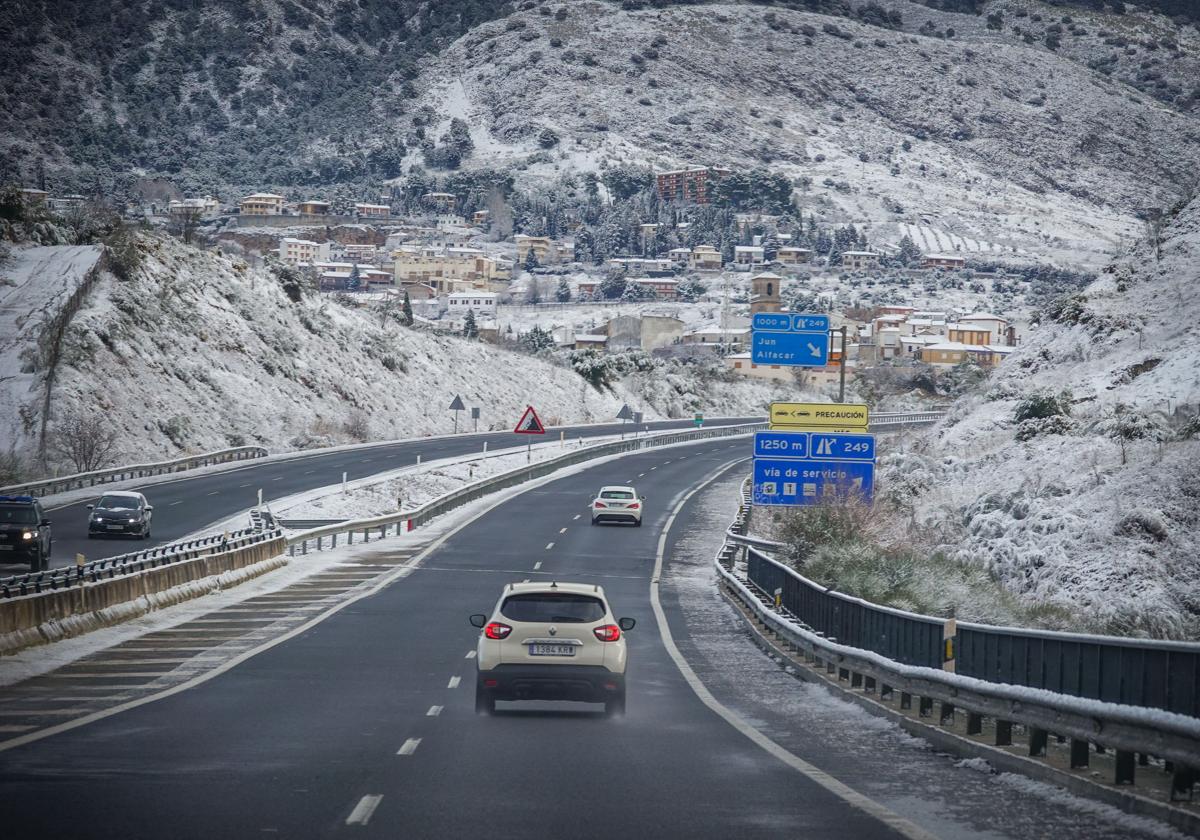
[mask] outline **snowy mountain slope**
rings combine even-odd
[[[38,391],[37,398],[44,396],[38,370],[44,363],[41,341],[68,300],[96,268],[101,259],[102,248],[90,246],[37,246],[14,249],[7,259],[0,261],[0,405],[12,407],[11,424],[0,431],[0,449],[7,449],[16,442],[12,437],[21,421],[16,406],[30,398],[30,391]]]
[[[1071,261],[1096,260],[1140,231],[1135,210],[1168,202],[1200,158],[1200,129],[1193,120],[1054,52],[981,33],[948,39],[901,33],[820,15],[727,3],[629,12],[601,2],[578,2],[562,21],[531,10],[479,26],[431,62],[422,75],[425,102],[443,119],[426,133],[436,138],[454,116],[468,120],[477,149],[466,165],[525,167],[525,180],[595,169],[607,160],[667,166],[712,163],[743,167],[764,164],[810,181],[802,203],[840,219],[873,225],[900,221],[937,227],[951,235]],[[562,141],[548,151],[537,144],[543,129],[555,131]]]
[[[699,409],[715,414],[762,413],[776,390],[757,383],[678,378],[666,388],[629,390],[620,385],[601,393],[568,368],[481,343],[404,328],[384,317],[376,303],[348,307],[326,297],[291,302],[271,274],[250,269],[239,260],[192,248],[169,238],[144,237],[144,261],[127,282],[104,272],[66,334],[50,423],[68,413],[100,414],[121,433],[116,461],[142,460],[253,442],[278,450],[361,439],[383,439],[450,432],[453,418],[446,408],[457,393],[467,405],[482,407],[481,428],[510,428],[530,402],[547,424],[611,421],[624,402],[652,418]],[[10,436],[3,444],[31,453],[33,442],[17,420],[22,409],[40,417],[40,390],[34,382],[0,407],[0,425]],[[62,249],[63,261],[79,249]],[[639,396],[645,390],[657,404]]]
[[[966,562],[984,564],[1005,586],[1029,600],[1055,603],[1076,612],[1085,626],[1200,638],[1200,435],[1196,420],[1200,405],[1200,200],[1193,200],[1166,227],[1158,259],[1149,243],[1137,246],[1069,304],[1049,307],[1040,330],[1033,332],[987,384],[988,393],[961,398],[946,421],[910,451],[884,457],[884,495],[907,517],[910,533],[936,534],[930,545]],[[1069,417],[1015,420],[1024,400],[1034,394],[1048,395],[1069,409]]]

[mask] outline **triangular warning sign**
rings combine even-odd
[[[532,406],[527,406],[527,408],[514,430],[515,433],[522,434],[545,434],[545,429],[540,419]]]

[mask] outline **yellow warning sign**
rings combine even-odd
[[[869,416],[868,406],[863,404],[815,403],[777,403],[771,403],[769,421],[771,429],[816,428],[830,430],[859,431],[868,428]]]

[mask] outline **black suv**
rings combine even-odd
[[[30,496],[0,496],[0,562],[28,562],[32,572],[48,569],[51,555],[52,539],[50,524],[38,500]]]

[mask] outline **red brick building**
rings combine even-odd
[[[701,204],[707,204],[711,201],[708,192],[712,182],[726,175],[731,174],[731,170],[719,167],[690,167],[685,169],[656,173],[656,187],[659,200]]]

